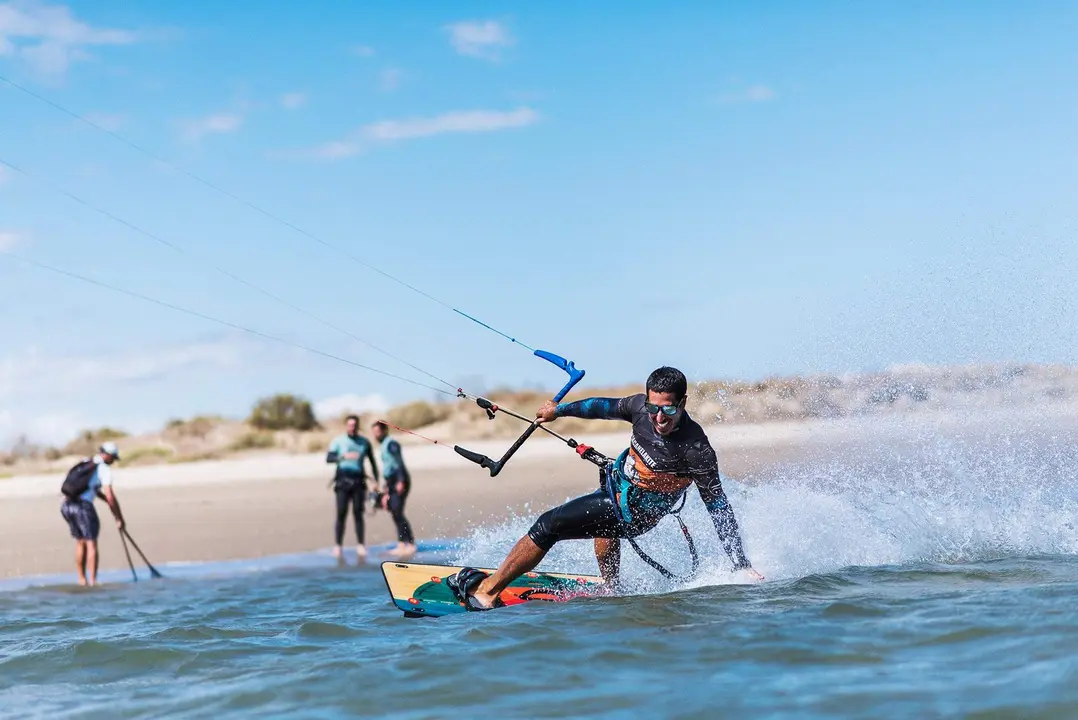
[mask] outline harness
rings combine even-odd
[[[618,469],[629,450],[625,450],[615,461],[605,457],[606,462],[600,465],[600,484],[606,492],[615,508],[619,521],[626,525],[632,525],[631,513],[628,504],[628,494],[624,489],[620,494],[620,502],[618,496],[618,487],[624,481],[625,485],[631,485]],[[694,542],[687,526],[680,516],[686,502],[686,493],[682,492],[680,507],[668,509],[668,513],[674,516],[687,543],[692,565],[688,574],[684,576],[675,575],[644,552],[633,537],[626,537],[630,545],[640,558],[668,579],[683,583],[695,576],[699,567],[699,556]]]

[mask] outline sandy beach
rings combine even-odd
[[[116,467],[114,485],[127,519],[129,532],[153,563],[221,560],[323,550],[333,546],[334,497],[327,484],[332,472],[322,454],[262,454],[246,458],[131,468]],[[407,444],[404,455],[414,481],[406,512],[420,541],[461,537],[477,526],[498,522],[515,513],[532,515],[596,486],[596,469],[558,441],[537,437],[527,442],[496,479],[443,446]],[[832,458],[868,455],[903,439],[915,447],[925,432],[951,436],[966,431],[990,432],[1043,419],[1036,408],[1024,413],[998,411],[974,417],[951,413],[886,418],[826,420],[709,427],[708,432],[719,453],[722,474],[732,482],[763,482],[777,465],[803,466]],[[0,482],[0,578],[73,571],[72,542],[60,514],[59,475],[13,477]],[[97,503],[103,526],[100,540],[102,569],[123,568],[126,564],[119,536],[103,502]],[[386,512],[367,512],[366,535],[367,545],[395,542],[395,528]],[[625,432],[577,437],[612,456],[625,447],[629,435]],[[497,457],[510,445],[504,439],[464,443],[465,447]],[[1073,424],[1075,407],[1059,407],[1053,416]],[[354,544],[354,532],[350,515],[344,543]]]
[[[329,549],[333,545],[334,497],[327,485],[332,472],[321,453],[297,455],[278,455],[133,468],[116,465],[114,486],[128,522],[129,532],[154,565],[174,561],[210,561]],[[420,541],[461,536],[472,528],[530,508],[532,513],[594,488],[597,469],[557,441],[537,437],[526,444],[496,478],[441,446],[411,444],[404,451],[414,481],[406,512]],[[59,476],[53,475],[12,477],[0,483],[0,578],[73,571],[72,543],[60,514]],[[849,429],[792,423],[741,427],[712,431],[722,455],[722,471],[735,479],[780,457],[803,453],[809,438],[822,433],[829,438],[847,433]],[[99,502],[101,569],[123,568],[126,561],[117,531],[103,502]],[[366,539],[369,546],[396,541],[395,529],[387,513],[367,511]],[[625,448],[628,432],[577,438],[611,455]],[[510,443],[500,440],[465,443],[469,448],[498,457]],[[345,544],[355,543],[352,519],[349,515]]]

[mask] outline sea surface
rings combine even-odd
[[[341,567],[326,552],[225,563],[159,565],[164,578],[152,580],[141,565],[137,583],[127,571],[104,573],[101,588],[73,587],[71,575],[0,583],[0,716],[16,718],[283,717],[312,718],[582,717],[757,718],[1078,718],[1078,467],[1072,434],[1036,432],[942,439],[931,433],[847,450],[840,457],[776,469],[727,486],[751,559],[767,579],[753,584],[731,572],[695,492],[683,512],[706,560],[693,581],[669,584],[625,548],[625,573],[633,588],[618,596],[543,603],[433,619],[406,619],[391,604],[375,558]],[[532,520],[527,513],[454,540],[424,543],[415,561],[495,565]],[[679,573],[688,566],[684,541],[669,518],[641,544]],[[591,574],[597,570],[588,542],[559,544],[542,568]]]

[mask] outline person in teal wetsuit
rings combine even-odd
[[[365,457],[370,463],[375,484],[379,476],[370,441],[358,433],[359,419],[355,414],[346,417],[344,434],[334,439],[327,450],[326,462],[337,464],[333,485],[336,496],[335,555],[340,559],[349,503],[352,504],[357,542],[356,554],[360,560],[367,554],[364,542],[365,534],[363,511],[368,489],[363,461]]]
[[[404,505],[411,488],[410,477],[402,457],[400,444],[394,439],[389,437],[389,429],[387,424],[381,421],[377,421],[371,425],[373,437],[380,443],[383,466],[383,475],[385,482],[385,493],[382,497],[382,507],[390,513],[397,528],[398,544],[393,553],[399,557],[411,556],[416,552],[415,539],[410,525],[403,512]]]

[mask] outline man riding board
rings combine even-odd
[[[469,610],[487,610],[499,604],[498,595],[516,578],[533,569],[559,540],[594,538],[596,557],[606,584],[616,585],[620,568],[620,538],[634,538],[654,528],[680,499],[690,485],[695,483],[720,539],[736,570],[744,570],[757,579],[764,579],[751,566],[743,550],[738,525],[721,484],[716,454],[703,428],[686,413],[687,379],[679,370],[664,366],[653,371],[646,381],[646,392],[620,398],[592,398],[566,403],[546,402],[536,413],[537,423],[551,422],[560,416],[593,419],[620,419],[633,424],[630,446],[621,453],[605,477],[612,485],[567,502],[542,514],[492,575],[467,566],[446,581]]]

